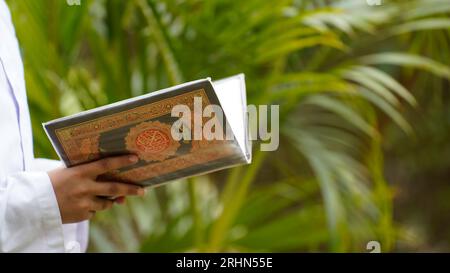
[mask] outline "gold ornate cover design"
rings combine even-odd
[[[140,159],[144,160],[148,162],[155,161],[162,161],[175,154],[180,146],[179,142],[174,140],[171,136],[171,125],[162,123],[158,121],[153,121],[149,122],[143,122],[131,128],[126,136],[125,141],[127,150],[138,155]]]

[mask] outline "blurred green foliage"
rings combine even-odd
[[[259,152],[259,145],[255,143],[254,161],[251,165],[173,183],[153,190],[143,199],[129,198],[127,205],[99,214],[91,225],[91,251],[134,251],[157,252],[190,251],[365,251],[367,241],[379,240],[383,251],[394,251],[414,241],[415,232],[394,221],[393,197],[395,192],[386,180],[384,154],[391,154],[407,140],[418,137],[415,117],[423,97],[429,98],[433,92],[445,93],[450,78],[449,55],[450,2],[446,0],[385,1],[382,6],[368,6],[365,0],[308,1],[304,0],[207,0],[101,0],[81,1],[81,6],[70,6],[62,0],[9,0],[23,54],[37,156],[56,157],[41,127],[42,122],[187,81],[210,76],[215,79],[241,72],[246,73],[249,104],[279,104],[281,111],[281,143],[277,152]],[[429,83],[427,90],[417,90]],[[433,104],[436,110],[446,107]]]

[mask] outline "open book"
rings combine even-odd
[[[105,174],[104,178],[150,186],[157,185],[176,179],[202,174],[242,164],[251,163],[251,143],[247,128],[247,107],[244,74],[238,75],[212,82],[210,78],[190,82],[90,110],[44,123],[43,127],[58,155],[67,167],[74,166],[106,157],[133,153],[139,156],[139,161],[134,165]],[[174,107],[185,111],[178,111],[178,116],[173,114]]]

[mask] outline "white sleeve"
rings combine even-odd
[[[0,141],[0,252],[64,252],[64,235],[59,208],[50,178],[44,170],[36,171],[23,168],[23,141],[27,141],[32,135],[21,135],[18,119],[18,110],[14,100],[13,92],[8,84],[2,63],[0,59],[0,130],[1,134]]]
[[[89,221],[83,221],[83,222],[71,224],[63,224],[63,228],[64,240],[65,248],[67,252],[85,252],[87,248],[88,243],[89,227]],[[38,158],[34,160],[33,170],[40,171],[49,171],[56,168],[63,166],[62,162],[56,160],[52,160],[46,159]]]
[[[59,209],[52,185],[46,172],[20,172],[6,176],[0,177],[0,252],[65,252],[63,230]]]
[[[26,99],[25,84],[23,77],[23,67],[17,42],[8,8],[4,0],[0,0],[0,133],[0,252],[59,252],[85,250],[87,242],[87,221],[77,224],[63,225],[61,219],[59,208],[52,184],[46,172],[47,170],[55,168],[58,162],[46,160],[33,160],[31,125],[29,121],[29,113]]]
[[[88,221],[74,224],[62,224],[58,205],[51,181],[46,171],[59,166],[61,162],[41,159],[36,159],[33,170],[23,172],[19,172],[9,175],[3,175],[0,170],[0,252],[76,252],[85,251],[87,246],[88,230]],[[33,171],[37,169],[41,171]]]

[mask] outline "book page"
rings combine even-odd
[[[249,152],[246,147],[246,143],[247,139],[246,134],[247,130],[246,129],[246,98],[245,81],[243,73],[235,76],[216,81],[213,82],[213,86],[216,92],[216,94],[223,108],[227,119],[229,123],[243,154],[247,157]]]

